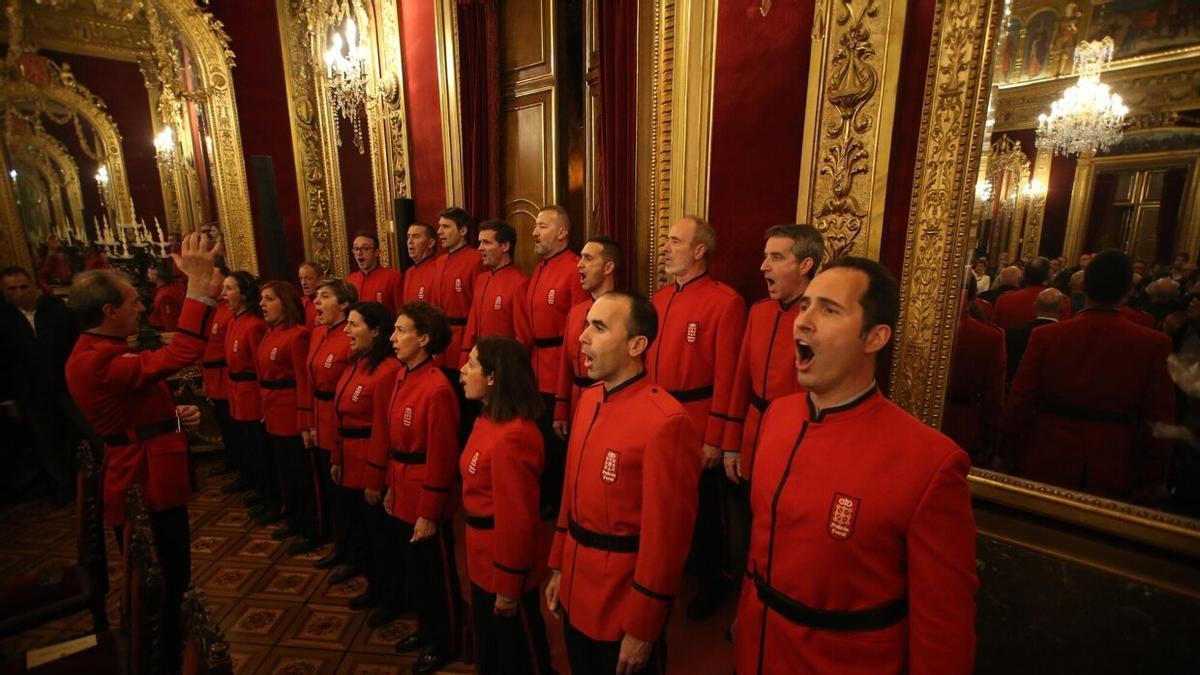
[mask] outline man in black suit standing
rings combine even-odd
[[[1037,318],[1032,322],[1020,325],[1005,330],[1006,355],[1007,363],[1007,381],[1011,382],[1017,370],[1033,330],[1041,326],[1056,323],[1063,318],[1064,311],[1063,300],[1064,296],[1062,292],[1055,288],[1048,288],[1040,292],[1033,303]]]

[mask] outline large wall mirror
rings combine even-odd
[[[1200,446],[1194,437],[1200,405],[1192,382],[1200,355],[1200,210],[1200,5],[1162,0],[1010,0],[993,7],[988,56],[974,113],[978,132],[968,152],[978,158],[978,173],[965,179],[968,208],[945,236],[954,243],[954,294],[962,292],[943,400],[942,428],[972,453],[976,496],[1192,556],[1200,555]],[[1074,343],[1029,350],[1032,334],[1048,324],[1091,320],[1097,312],[1084,287],[1091,256],[1108,248],[1123,251],[1134,261],[1134,283],[1111,315],[1166,336],[1169,347],[1160,354],[1114,352],[1101,333]]]
[[[221,27],[193,2],[178,0],[133,0],[101,3],[88,0],[8,0],[0,29],[5,58],[0,79],[0,128],[12,201],[6,201],[6,241],[14,248],[12,259],[40,263],[54,252],[68,261],[42,278],[48,285],[69,283],[70,273],[105,262],[140,271],[148,260],[165,255],[171,235],[212,227],[222,232],[231,265],[257,270],[244,163],[230,77],[232,55]]]

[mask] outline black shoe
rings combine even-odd
[[[331,569],[341,564],[345,557],[341,551],[335,547],[331,552],[315,562],[312,567],[319,570]]]
[[[542,520],[552,520],[556,519],[559,511],[559,506],[552,504],[545,504],[540,507],[540,516]]]
[[[222,487],[220,491],[224,494],[235,494],[245,492],[251,489],[252,485],[248,482],[239,479]]]
[[[368,628],[374,629],[378,628],[400,617],[401,613],[388,603],[384,603],[372,610],[368,616],[367,621]]]
[[[298,556],[307,554],[318,549],[320,545],[306,537],[301,535],[290,544],[286,551],[287,555],[292,556]]]
[[[252,517],[255,523],[260,526],[266,526],[278,522],[284,518],[283,514],[277,510],[269,510],[265,509],[257,515]]]
[[[243,505],[249,508],[251,508],[262,505],[263,501],[260,495],[253,493],[249,493],[243,497]]]
[[[696,622],[704,621],[714,616],[721,606],[726,594],[724,584],[709,585],[701,590],[688,605],[686,614],[689,620]]]
[[[355,611],[361,611],[375,608],[380,604],[382,599],[378,593],[368,586],[368,590],[360,595],[353,598],[348,602],[348,607]]]
[[[421,638],[418,633],[415,631],[406,635],[394,643],[394,650],[400,654],[412,653],[421,649],[427,645],[428,641]]]
[[[449,660],[446,656],[439,655],[432,652],[428,652],[421,655],[413,665],[412,672],[418,674],[436,672],[445,666]]]
[[[289,524],[285,524],[272,532],[270,536],[272,540],[280,541],[294,536],[300,533],[298,530],[294,528]]]
[[[360,572],[354,565],[346,564],[341,566],[332,573],[329,579],[330,585],[335,585],[343,583],[360,575]]]

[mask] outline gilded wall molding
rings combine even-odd
[[[63,182],[56,171],[46,157],[30,152],[25,148],[13,148],[10,155],[11,166],[20,172],[30,172],[40,178],[45,188],[45,195],[49,203],[50,220],[49,224],[50,228],[49,234],[57,234],[61,228],[72,228],[73,223],[67,218],[67,213],[62,200],[63,190]]]
[[[1046,192],[1032,195],[1021,194],[1022,207],[1025,215],[1023,230],[1023,239],[1019,259],[1030,260],[1038,256],[1046,205]],[[1046,151],[1039,151],[1034,158],[1031,181],[1044,189],[1048,186],[1053,153]]]
[[[461,97],[459,91],[457,0],[434,0],[435,6],[434,10],[443,153],[443,162],[447,204],[463,206],[465,201],[461,115]]]
[[[28,42],[44,49],[130,62],[138,61],[145,49],[149,36],[145,25],[135,21],[126,21],[119,17],[104,16],[94,11],[87,11],[88,7],[56,6],[26,2],[22,6],[23,34]],[[9,27],[7,18],[0,15],[0,40],[9,41]]]
[[[940,424],[961,294],[961,282],[974,200],[974,184],[980,159],[995,34],[1002,2],[995,0],[938,0],[933,19],[932,49],[926,80],[901,285],[901,314],[897,330],[891,378],[892,399],[916,417],[936,429]]]
[[[10,119],[8,129],[7,143],[11,146],[15,144],[27,146],[28,150],[45,156],[57,170],[61,178],[67,197],[71,222],[82,228],[87,224],[83,222],[83,206],[82,189],[78,165],[66,147],[57,139],[47,133],[39,126],[26,126],[22,132],[14,128],[14,120]]]
[[[29,270],[33,270],[33,260],[30,249],[28,236],[25,231],[13,189],[12,181],[0,179],[0,260],[5,260]],[[9,165],[8,154],[4,144],[0,144],[0,167]]]
[[[647,204],[649,211],[645,230],[648,258],[646,266],[645,290],[651,294],[667,280],[660,248],[666,240],[672,217],[670,193],[673,154],[672,149],[672,116],[674,105],[675,46],[676,28],[676,0],[658,0],[653,3],[654,17],[650,52],[653,57],[653,64],[650,70],[649,153]]]
[[[717,0],[676,0],[674,11],[672,86],[673,112],[670,116],[671,134],[678,141],[670,144],[671,164],[676,170],[669,173],[670,221],[692,213],[707,218],[708,208],[712,121],[712,107],[717,25]]]
[[[815,13],[806,119],[796,222],[810,222],[824,234],[828,257],[850,254],[878,259],[882,235],[887,179],[908,0],[847,0],[840,3],[817,2]]]
[[[374,188],[376,221],[382,259],[394,268],[399,266],[399,253],[392,250],[392,243],[407,236],[397,232],[394,220],[394,198],[411,196],[408,139],[400,29],[396,5],[397,0],[374,0],[369,3],[373,38],[372,61],[366,111]]]

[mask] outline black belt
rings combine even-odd
[[[399,463],[408,464],[426,464],[427,455],[424,451],[408,452],[392,449],[390,452],[391,459]]]
[[[573,519],[568,517],[568,524],[569,532],[579,545],[611,552],[630,553],[636,553],[639,547],[640,539],[639,535],[617,535],[601,533],[585,529]]]
[[[263,389],[272,390],[277,390],[292,389],[296,387],[296,380],[292,378],[284,378],[286,379],[268,380],[261,380],[259,383]]]
[[[467,317],[447,317],[447,323],[452,326],[465,326],[467,322]]]
[[[256,372],[230,372],[228,375],[230,380],[236,382],[253,382],[257,380]]]
[[[770,402],[764,398],[758,395],[752,390],[750,393],[750,404],[759,410],[760,413],[764,413],[769,405]]]
[[[758,598],[769,608],[792,623],[814,629],[845,632],[881,630],[897,623],[906,617],[908,612],[907,597],[902,597],[871,609],[847,611],[814,609],[789,597],[771,586],[759,576],[746,573],[754,582]]]
[[[217,360],[203,361],[201,364],[202,368],[210,369],[226,367],[228,362],[224,359],[215,359]]]
[[[563,345],[564,337],[562,336],[556,336],[558,337],[536,338],[533,341],[534,346],[538,348],[542,348],[559,347]]]
[[[179,431],[179,424],[177,419],[173,418],[155,423],[134,427],[122,433],[111,435],[103,438],[104,443],[109,446],[124,446],[146,441],[155,437]]]
[[[713,385],[706,386],[693,389],[677,391],[668,391],[680,403],[699,401],[713,397]]]
[[[352,439],[365,439],[371,436],[371,427],[339,427],[338,432],[341,437]]]
[[[1132,423],[1132,419],[1128,414],[1119,412],[1085,408],[1057,402],[1047,402],[1041,407],[1041,411],[1060,416],[1084,421],[1128,425]]]
[[[313,395],[316,400],[325,401],[332,401],[335,396],[335,392],[331,391],[319,390],[313,390]]]
[[[578,376],[574,376],[573,379],[575,385],[581,388],[587,388],[593,385],[596,381],[590,378],[586,377]]]
[[[464,520],[467,526],[481,530],[495,530],[495,521],[494,516],[482,516],[472,515],[464,512]]]

